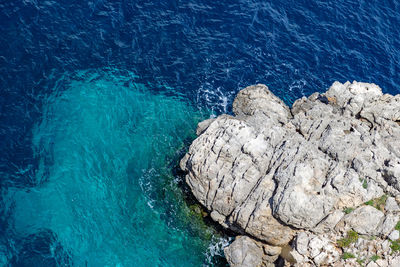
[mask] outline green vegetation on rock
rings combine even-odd
[[[359,236],[358,233],[352,230],[351,230],[347,232],[347,236],[343,238],[338,240],[337,243],[338,246],[344,248],[344,247],[348,247],[350,244],[354,243],[358,240]]]
[[[352,212],[353,210],[354,212],[354,208],[348,207],[347,207],[342,211],[346,214],[348,214]]]
[[[367,189],[368,188],[368,184],[366,179],[365,178],[362,185],[364,189]]]
[[[362,266],[363,266],[363,265],[365,261],[365,259],[360,259],[360,258],[355,261]]]
[[[385,204],[388,197],[387,195],[382,195],[381,197],[374,199],[372,199],[364,203],[365,205],[369,205],[374,207],[379,210],[383,211],[384,209]]]
[[[352,258],[356,258],[356,256],[355,255],[351,253],[345,252],[344,254],[343,252],[342,259],[346,260]]]
[[[374,254],[371,258],[371,261],[375,262],[376,261],[381,258],[379,257],[381,256],[375,255]]]
[[[396,230],[400,230],[400,221],[396,224],[395,229]]]
[[[392,252],[396,252],[400,251],[400,244],[399,240],[394,240],[396,241],[391,241],[391,243],[392,243],[390,247],[392,250]]]
[[[366,205],[373,206],[374,204],[373,200],[370,200],[364,203]]]

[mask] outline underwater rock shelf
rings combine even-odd
[[[315,93],[297,100],[290,109],[264,85],[260,84],[248,87],[239,92],[233,104],[234,116],[224,115],[199,123],[195,139],[180,164],[182,169],[187,172],[186,181],[196,198],[209,212],[213,220],[238,234],[234,242],[225,249],[225,255],[231,266],[269,266],[278,260],[286,265],[303,266],[327,265],[342,266],[400,266],[399,216],[400,186],[400,95],[383,94],[378,85],[356,82],[342,84],[336,81],[325,94]]]

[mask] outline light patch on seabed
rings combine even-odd
[[[133,83],[134,76],[120,76],[113,71],[83,71],[70,75],[65,75],[58,83],[51,94],[45,97],[42,120],[33,128],[33,149],[40,162],[36,175],[38,186],[29,190],[11,189],[9,196],[15,200],[14,217],[14,226],[17,233],[24,236],[46,229],[53,231],[75,266],[105,266],[198,266],[204,263],[210,239],[197,236],[186,230],[184,221],[174,226],[175,220],[167,217],[172,213],[184,220],[189,218],[181,211],[187,209],[171,176],[170,159],[183,145],[183,138],[193,137],[197,122],[205,117],[200,112],[180,98],[150,93],[143,84]],[[171,191],[164,194],[167,187]]]

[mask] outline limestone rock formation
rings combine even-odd
[[[301,264],[319,265],[349,262],[340,258],[346,249],[338,244],[338,240],[345,239],[350,230],[359,234],[361,239],[373,236],[377,247],[381,246],[393,232],[399,220],[400,176],[400,95],[383,94],[378,85],[356,82],[342,84],[336,81],[325,94],[315,93],[297,100],[290,109],[264,85],[250,86],[239,92],[233,104],[234,116],[224,115],[201,122],[197,131],[198,137],[192,144],[180,164],[182,169],[187,172],[186,181],[198,201],[205,206],[213,220],[245,237],[237,238],[226,251],[226,255],[232,266],[252,266],[242,263],[249,261],[265,265],[273,260],[260,253],[262,244],[282,248],[281,257],[286,259],[287,264]],[[376,250],[384,262],[391,262],[397,254],[384,254]],[[243,256],[244,251],[253,251],[250,258]],[[351,255],[363,254],[356,251]]]
[[[227,259],[231,267],[250,266],[261,266],[268,262],[272,266],[272,262],[274,262],[279,256],[281,252],[281,247],[276,247],[261,243],[254,240],[246,236],[238,236],[235,240],[230,246],[226,247],[224,251]]]

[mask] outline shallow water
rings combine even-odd
[[[39,162],[32,181],[35,186],[29,189],[11,188],[5,197],[7,203],[13,203],[9,220],[14,223],[8,230],[16,236],[26,239],[22,244],[37,239],[46,255],[20,255],[27,247],[13,246],[15,257],[10,261],[16,265],[26,265],[72,264],[76,266],[103,266],[183,266],[189,264],[197,266],[211,262],[212,252],[207,250],[211,243],[218,243],[218,234],[211,228],[205,226],[201,219],[196,217],[183,200],[182,191],[172,173],[172,169],[187,138],[192,139],[196,123],[205,116],[183,99],[162,94],[152,94],[143,84],[135,83],[135,75],[121,76],[118,70],[95,71],[91,70],[64,75],[56,84],[49,95],[44,95],[42,119],[33,126],[32,149]],[[28,253],[35,254],[36,248],[32,248]]]
[[[89,265],[159,266],[218,265],[221,259],[213,254],[220,253],[224,240],[193,211],[182,188],[182,179],[174,170],[179,158],[194,137],[194,130],[198,121],[209,116],[231,111],[230,106],[237,91],[250,84],[265,83],[277,95],[290,104],[297,98],[315,91],[325,91],[333,81],[357,80],[378,83],[385,93],[400,94],[400,2],[391,0],[377,1],[252,1],[248,0],[230,1],[117,1],[113,0],[73,1],[10,0],[0,2],[0,254],[0,264],[18,266]]]

